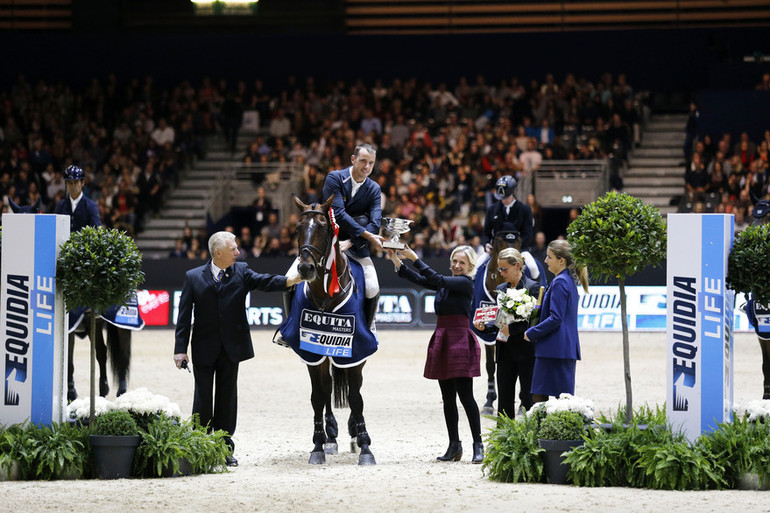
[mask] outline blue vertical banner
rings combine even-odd
[[[67,350],[65,340],[65,315],[63,302],[56,288],[56,261],[60,245],[69,237],[69,216],[41,214],[3,214],[2,287],[0,293],[0,322],[4,343],[0,349],[0,365],[2,369],[2,397],[0,401],[0,424],[7,425],[29,421],[39,425],[62,421],[65,409]]]
[[[727,261],[733,238],[734,224],[733,215],[717,214],[672,214],[668,216],[667,294],[667,416],[673,427],[684,432],[691,441],[697,439],[701,433],[715,429],[718,423],[730,421],[733,397],[733,324],[734,293],[726,288]]]

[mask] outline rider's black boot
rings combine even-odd
[[[376,313],[378,308],[379,300],[380,295],[378,294],[372,298],[365,298],[364,303],[364,310],[366,322],[369,327],[372,332],[375,327],[375,321]]]

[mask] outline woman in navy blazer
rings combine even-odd
[[[555,275],[543,299],[539,323],[525,331],[525,340],[533,341],[535,352],[535,361],[531,390],[534,402],[541,402],[547,400],[548,396],[558,396],[563,393],[574,394],[576,361],[581,359],[577,323],[578,299],[577,280],[588,293],[588,272],[584,265],[576,265],[572,257],[570,244],[565,240],[555,240],[549,244],[545,261],[549,270]]]

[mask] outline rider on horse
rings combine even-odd
[[[362,265],[366,284],[364,307],[365,316],[370,327],[374,329],[374,320],[378,305],[379,295],[379,284],[375,268],[370,255],[369,244],[373,244],[376,249],[382,250],[381,242],[382,238],[379,234],[381,219],[381,187],[369,177],[373,173],[376,157],[376,149],[367,143],[357,146],[351,158],[351,166],[344,169],[331,171],[326,178],[323,189],[323,200],[334,197],[332,207],[336,221],[339,226],[339,241],[349,240],[352,246],[345,252],[348,256]],[[289,317],[294,291],[285,294],[284,302],[285,316]],[[296,276],[299,257],[286,274],[290,277]]]

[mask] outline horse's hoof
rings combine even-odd
[[[78,395],[73,385],[72,387],[68,388],[67,394],[67,398],[68,402],[71,402],[77,399]]]
[[[326,463],[325,462],[325,453],[322,451],[314,451],[313,453],[312,451],[308,462],[310,464],[315,464],[317,465]]]
[[[375,459],[372,453],[361,453],[359,456],[358,466],[372,466],[376,465]]]
[[[491,406],[486,406],[486,405],[482,408],[481,413],[483,415],[493,415],[494,413],[494,408]]]
[[[358,447],[356,438],[351,438],[350,445],[350,452],[353,453],[358,453],[360,450],[359,445]]]
[[[118,397],[126,393],[127,391],[127,382],[125,381],[120,381],[119,383],[119,387],[117,391],[116,396]]]
[[[324,446],[324,453],[327,454],[334,455],[338,454],[338,444],[335,442],[331,442],[329,443],[325,443]]]
[[[105,381],[100,381],[99,388],[99,395],[102,397],[106,397],[109,393],[109,386],[107,382]]]

